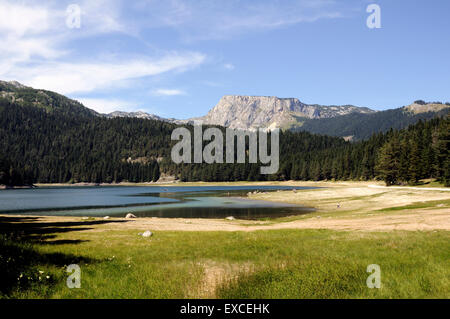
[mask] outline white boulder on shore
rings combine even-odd
[[[235,217],[231,216],[229,216],[224,219],[228,220],[235,220]]]
[[[138,236],[146,237],[150,237],[154,234],[150,231],[148,230],[142,233],[143,232],[140,232],[138,234]]]
[[[142,235],[144,237],[150,237],[154,234],[150,231],[149,230],[145,231]]]
[[[134,215],[135,214],[129,213],[124,217],[128,219],[134,218],[138,218]]]

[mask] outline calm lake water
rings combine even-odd
[[[294,188],[299,191],[313,187],[257,186],[173,186],[169,187],[151,186],[132,187],[128,186],[109,186],[97,187],[46,187],[30,189],[14,189],[0,190],[0,213],[30,214],[37,215],[98,216],[109,216],[124,217],[127,212],[143,217],[160,217],[209,218],[223,218],[229,216],[233,216],[237,218],[250,219],[270,217],[278,217],[303,214],[313,211],[314,209],[297,205],[245,199],[240,197],[251,191],[269,192],[279,190],[290,190]]]

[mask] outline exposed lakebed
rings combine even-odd
[[[270,192],[280,190],[295,190],[310,189],[315,187],[264,186],[172,186],[168,187],[158,186],[94,186],[92,187],[44,187],[29,189],[12,189],[0,191],[0,213],[4,214],[8,213],[57,216],[107,216],[124,217],[126,213],[132,213],[139,217],[196,218],[223,218],[229,216],[244,219],[253,219],[271,217],[279,217],[304,214],[314,211],[312,208],[291,204],[254,200],[243,198],[249,192]]]

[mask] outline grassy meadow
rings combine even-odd
[[[132,221],[121,218],[106,220],[99,218],[18,216],[6,215],[0,216],[0,270],[2,277],[0,288],[0,298],[450,298],[450,246],[449,217],[450,201],[448,192],[399,189],[368,188],[366,184],[332,184],[327,188],[295,192],[291,191],[251,194],[249,198],[298,203],[316,207],[316,212],[306,215],[259,221],[186,219],[140,218]],[[368,289],[366,266],[377,263],[381,268],[381,289]],[[81,268],[81,288],[69,289],[66,285],[68,274],[65,269],[71,264],[78,264]],[[147,239],[137,234],[149,228],[155,234]]]
[[[5,298],[233,298],[450,298],[450,274],[450,237],[447,231],[419,232],[349,232],[325,230],[276,230],[245,232],[184,232],[162,231],[149,238],[142,238],[134,230],[118,231],[65,231],[59,232],[55,224],[51,240],[34,240],[23,241],[2,236],[1,271],[7,276],[3,280],[1,296]],[[81,268],[81,289],[66,288],[66,266],[76,262]],[[366,285],[367,274],[366,269],[369,264],[378,264],[381,268],[381,289],[369,289]],[[96,227],[89,221],[85,221],[85,228]],[[10,259],[5,261],[8,252],[12,253]]]

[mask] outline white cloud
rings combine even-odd
[[[38,58],[49,59],[55,58],[64,54],[64,50],[56,48],[54,37],[46,35],[50,29],[50,19],[51,15],[48,8],[34,5],[27,5],[23,3],[16,3],[5,1],[0,1],[0,44],[0,76],[14,68],[17,64],[29,61],[33,56]]]
[[[170,96],[183,95],[187,94],[184,91],[176,89],[157,89],[152,91],[153,94],[159,96]]]
[[[246,32],[277,28],[302,22],[309,22],[324,18],[340,17],[339,9],[332,0],[290,0],[271,2],[244,2],[237,0],[143,0],[130,3],[124,0],[86,0],[42,1],[24,0],[20,1],[0,0],[0,79],[20,81],[27,85],[70,95],[132,85],[135,79],[151,77],[170,72],[181,72],[197,67],[206,62],[206,56],[198,52],[161,52],[156,43],[147,43],[143,31],[153,27],[164,27],[177,31],[184,40],[214,39],[234,36]],[[130,43],[130,47],[122,47],[123,43],[118,42],[104,49],[96,45],[97,37],[110,34],[128,36],[126,40],[136,40],[146,47],[140,51],[133,51],[136,42]],[[81,28],[74,30],[66,27],[66,6],[73,3],[79,4],[81,11]],[[116,100],[89,99],[89,105],[105,110],[114,107]],[[186,94],[184,90],[161,88],[153,91],[153,95],[170,96]],[[229,70],[234,69],[234,64],[227,63],[222,66]],[[79,39],[93,41],[78,46]],[[147,48],[153,52],[158,54],[148,54]],[[87,51],[91,55],[86,57]]]
[[[122,0],[78,1],[81,11],[81,28],[75,30],[66,27],[66,7],[72,1],[43,3],[32,1],[17,2],[0,0],[0,70],[0,78],[8,80],[17,80],[32,87],[48,89],[64,94],[80,93],[120,86],[129,80],[157,75],[172,71],[183,72],[204,63],[205,55],[195,52],[159,52],[154,58],[143,54],[130,56],[121,50],[112,54],[97,49],[87,58],[79,57],[84,47],[79,48],[70,45],[72,41],[97,36],[108,33],[133,34],[135,30],[131,22],[121,16]]]
[[[226,63],[225,65],[224,63],[224,68],[228,70],[232,70],[236,68],[235,67],[234,65],[230,63]]]
[[[54,2],[22,1],[16,1],[0,0],[0,56],[0,76],[7,77],[9,72],[13,73],[16,67],[29,63],[39,65],[67,55],[73,48],[68,48],[72,40],[82,37],[87,37],[104,32],[109,32],[120,29],[118,23],[114,22],[116,18],[113,2],[96,1],[97,7],[103,3],[103,8],[93,8],[93,1],[83,1],[79,2],[82,9],[82,28],[75,31],[66,27],[66,5],[71,2],[57,2],[57,8]],[[26,67],[33,67],[31,64]]]
[[[48,10],[45,8],[34,6],[28,6],[20,4],[3,1],[0,4],[0,32],[6,32],[10,36],[22,36],[28,33],[31,34],[39,34],[49,29],[48,20]]]
[[[120,83],[127,80],[156,75],[171,71],[184,71],[190,68],[200,65],[205,59],[204,55],[198,53],[172,54],[156,59],[143,58],[126,61],[126,59],[118,61],[90,63],[49,62],[30,67],[28,66],[18,67],[6,74],[6,78],[15,79],[27,85],[38,88],[43,88],[63,94],[67,94],[83,92],[89,92],[114,86],[120,85]]]

